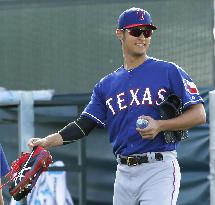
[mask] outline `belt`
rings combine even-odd
[[[119,161],[121,164],[125,164],[129,166],[134,166],[139,165],[143,163],[148,163],[149,161],[149,159],[147,155],[134,155],[130,156],[120,156],[118,157]],[[157,161],[161,161],[163,160],[163,156],[162,153],[155,153],[155,160]]]

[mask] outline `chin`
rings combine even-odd
[[[137,57],[142,57],[146,55],[146,52],[134,52],[133,55]]]

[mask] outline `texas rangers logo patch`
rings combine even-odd
[[[184,79],[183,81],[184,85],[185,88],[188,93],[193,94],[199,94],[199,92],[194,82]]]

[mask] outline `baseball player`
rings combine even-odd
[[[56,133],[47,136],[43,138],[33,138],[29,140],[28,145],[31,148],[37,145],[45,147],[49,147],[61,145],[76,141],[89,134],[96,126],[107,127],[109,134],[109,140],[113,148],[113,152],[118,162],[114,187],[113,205],[175,205],[178,197],[181,177],[179,165],[177,161],[177,154],[176,150],[178,141],[167,143],[164,138],[163,131],[172,131],[185,130],[199,124],[205,123],[206,118],[202,99],[195,84],[185,71],[176,64],[147,56],[147,51],[149,47],[153,33],[158,28],[152,22],[151,16],[147,11],[140,8],[131,8],[122,12],[118,20],[118,26],[116,30],[116,37],[121,43],[123,57],[124,61],[122,66],[100,80],[95,86],[90,101],[78,119],[70,123],[65,127]],[[180,98],[183,106],[183,114],[171,119],[161,120],[159,105],[171,94],[175,94]],[[136,122],[139,117],[148,121],[148,126],[145,128],[136,128]]]

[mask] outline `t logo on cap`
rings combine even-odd
[[[137,10],[137,15],[139,15],[140,20],[144,20],[144,11],[142,10]]]

